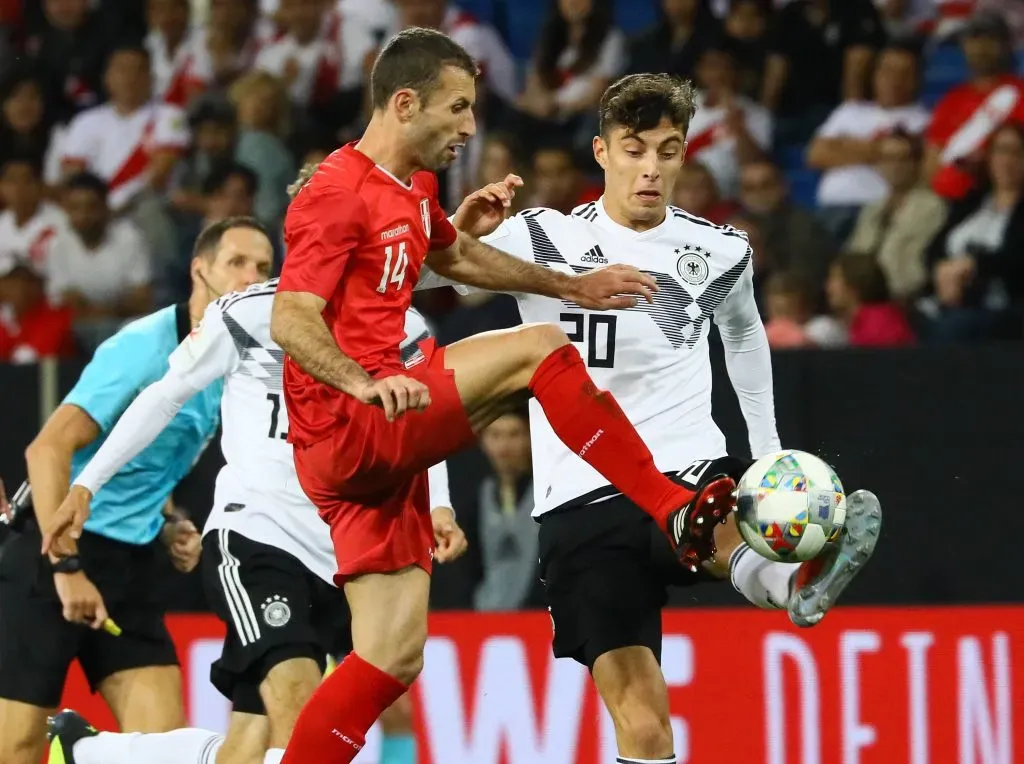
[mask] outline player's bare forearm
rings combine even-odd
[[[461,231],[457,240],[450,249],[431,252],[426,262],[433,271],[453,281],[492,291],[531,293],[551,297],[564,297],[570,288],[571,277],[566,274],[521,260],[492,247]]]
[[[275,296],[271,321],[271,337],[300,367],[316,380],[349,394],[359,387],[369,383],[371,379],[364,369],[341,351],[323,319],[322,312],[326,303],[323,299],[310,293],[279,291]]]
[[[82,410],[72,405],[62,405],[53,414],[25,452],[29,484],[31,485],[33,510],[40,527],[45,527],[67,496],[70,484],[71,462],[75,451],[93,441],[99,434],[99,426]],[[75,544],[70,539],[65,542],[69,552],[73,552]]]

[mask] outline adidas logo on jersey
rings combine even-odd
[[[599,246],[596,246],[580,257],[580,261],[585,263],[608,264],[609,262],[604,256]]]

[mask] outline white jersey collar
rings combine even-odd
[[[647,240],[656,238],[668,228],[672,215],[671,211],[666,208],[665,218],[658,226],[643,232],[638,232],[613,220],[608,214],[605,208],[602,195],[595,203],[596,217],[593,218],[593,222],[605,229],[636,240]]]

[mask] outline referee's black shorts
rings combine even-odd
[[[668,599],[668,586],[689,586],[712,578],[702,571],[693,574],[681,565],[664,531],[658,527],[652,518],[622,495],[592,504],[543,514],[539,534],[540,573],[553,626],[553,649],[556,657],[569,657],[591,669],[599,655],[625,647],[648,646],[660,662],[662,642],[661,612]],[[727,457],[715,461],[707,474],[715,473],[719,465],[728,465],[726,472],[737,479],[751,462]]]
[[[0,548],[0,697],[44,708],[58,707],[70,664],[77,657],[93,692],[110,675],[125,670],[154,666],[178,665],[176,652],[164,621],[164,608],[154,583],[166,572],[166,557],[158,553],[159,540],[143,546],[130,545],[85,531],[78,544],[85,574],[99,590],[110,617],[124,630],[120,637],[65,621],[48,560],[40,554],[41,538],[36,522],[30,519],[21,533],[11,533]]]
[[[273,666],[294,658],[308,658],[315,661],[323,671],[328,653],[350,652],[350,616],[344,593],[313,574],[294,556],[273,546],[251,540],[233,531],[220,529],[208,532],[203,538],[202,572],[207,599],[215,613],[228,627],[221,657],[211,666],[210,681],[232,704],[235,712],[263,715],[266,710],[258,689]]]

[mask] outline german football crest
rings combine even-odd
[[[431,223],[429,199],[421,199],[420,208],[421,216],[425,232],[428,239],[430,238],[431,230]]]

